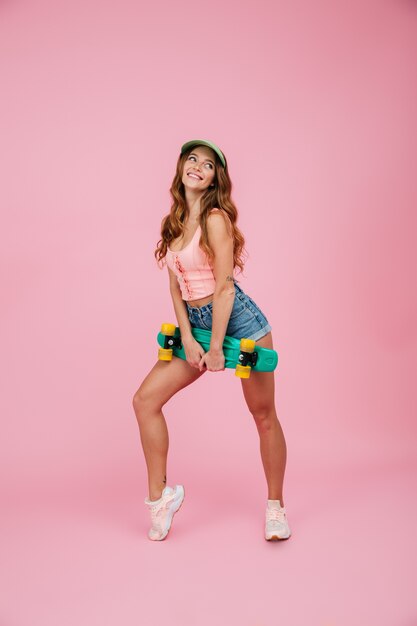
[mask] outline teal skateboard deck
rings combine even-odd
[[[223,350],[225,358],[225,368],[236,369],[237,365],[250,367],[248,369],[255,371],[272,371],[277,367],[278,361],[278,355],[275,350],[257,346],[254,342],[250,342],[254,347],[253,351],[247,352],[245,348],[241,349],[241,340],[226,335],[223,344]],[[172,331],[168,334],[161,332],[158,333],[157,340],[162,349],[162,354],[166,351],[172,350],[174,355],[186,361],[186,356],[181,341],[180,328],[170,324]],[[211,336],[211,331],[203,329],[192,328],[192,334],[196,341],[201,345],[205,352],[209,351]],[[243,342],[249,342],[246,338]],[[164,357],[159,356],[164,360]]]

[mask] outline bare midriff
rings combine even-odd
[[[190,306],[197,307],[201,307],[209,303],[213,300],[213,294],[212,294],[208,296],[207,297],[195,300],[188,300],[187,302]]]

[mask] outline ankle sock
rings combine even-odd
[[[284,508],[281,504],[280,500],[276,500],[268,499],[267,501],[269,506],[273,506],[279,504],[277,505],[281,508]]]

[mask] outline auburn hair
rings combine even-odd
[[[206,189],[200,200],[200,217],[201,235],[199,244],[211,263],[214,258],[214,253],[209,244],[207,226],[207,219],[211,209],[218,208],[228,216],[229,233],[233,236],[233,267],[238,267],[240,272],[244,270],[245,242],[244,237],[236,224],[238,216],[237,208],[231,198],[232,183],[228,171],[228,167],[223,168],[218,156],[215,152],[215,176],[213,180],[214,187]],[[178,156],[176,171],[170,190],[172,202],[169,214],[163,218],[161,226],[161,238],[158,242],[154,254],[159,266],[164,268],[164,262],[170,242],[182,235],[185,223],[189,216],[189,210],[186,203],[184,186],[182,178],[185,163],[194,146]]]

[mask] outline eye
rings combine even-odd
[[[204,164],[207,166],[211,169],[213,169],[213,165],[212,164],[208,162],[209,163]]]
[[[197,158],[193,155],[191,155],[187,158],[190,160],[191,159],[195,159]]]

